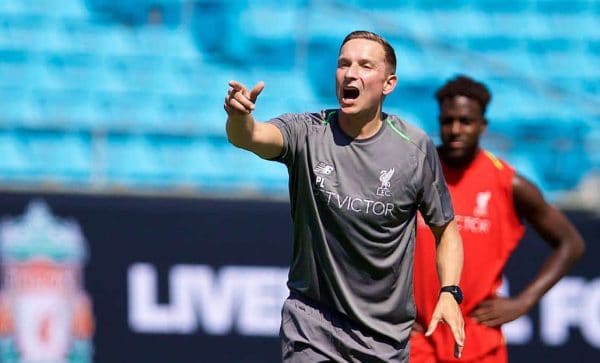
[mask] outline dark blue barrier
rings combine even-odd
[[[246,200],[222,200],[71,195],[3,193],[0,197],[0,216],[6,221],[23,215],[33,199],[46,204],[50,214],[62,221],[69,220],[80,227],[88,246],[82,287],[91,299],[96,327],[93,337],[94,361],[100,363],[133,362],[161,363],[180,362],[279,362],[279,341],[277,337],[281,304],[286,295],[285,281],[291,250],[290,215],[287,203]],[[588,247],[585,257],[559,287],[551,291],[537,309],[507,328],[511,362],[562,362],[568,360],[580,362],[597,361],[600,344],[600,283],[597,265],[600,217],[580,212],[569,212],[570,216],[586,238]],[[510,291],[520,290],[534,274],[549,249],[530,231],[509,263],[508,278]]]

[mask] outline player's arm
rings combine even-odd
[[[255,108],[255,104],[258,96],[264,88],[264,82],[257,83],[252,90],[248,90],[244,85],[236,81],[229,81],[230,87],[224,102],[224,108],[228,116],[226,126],[226,130],[229,141],[236,146],[251,151],[261,157],[268,159],[274,158],[280,155],[283,150],[283,136],[277,127],[271,124],[260,122],[255,120],[251,113]]]
[[[538,188],[523,177],[516,174],[512,181],[514,205],[519,215],[526,220],[553,250],[549,257],[545,260],[535,278],[515,298],[499,298],[485,301],[473,312],[473,316],[484,325],[496,326],[513,320],[528,312],[532,307],[536,305],[545,293],[563,277],[583,254],[585,248],[583,239],[576,229],[563,213],[546,202]]]
[[[436,262],[438,274],[441,286],[458,285],[463,264],[463,248],[462,241],[455,221],[454,220],[442,227],[430,226],[435,237],[437,245],[436,256]],[[448,324],[454,336],[455,342],[454,354],[457,358],[461,355],[465,340],[464,323],[462,313],[455,298],[449,293],[440,293],[429,326],[425,335],[430,337],[440,320]]]

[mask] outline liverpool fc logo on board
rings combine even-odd
[[[47,205],[42,201],[33,201],[28,206],[23,216],[4,218],[0,222],[0,250],[2,277],[2,288],[0,292],[0,362],[31,363],[53,362],[60,363],[92,362],[92,338],[94,327],[91,302],[82,285],[83,278],[82,272],[87,253],[86,241],[78,224],[72,220],[66,220],[53,216]]]

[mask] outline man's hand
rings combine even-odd
[[[250,114],[255,108],[255,103],[259,94],[261,93],[265,86],[264,82],[261,81],[256,84],[253,89],[249,91],[242,83],[233,80],[228,83],[230,87],[224,101],[224,109],[230,117],[241,116]]]
[[[451,330],[455,340],[454,355],[457,359],[461,357],[465,339],[464,324],[462,313],[454,297],[449,293],[441,293],[433,313],[432,318],[426,333],[425,336],[431,336],[440,322],[447,323]]]
[[[489,299],[484,301],[477,306],[475,310],[471,313],[471,317],[475,319],[479,323],[487,326],[494,327],[514,320],[525,314],[529,310],[527,304],[517,298],[512,298],[496,297],[498,298]]]

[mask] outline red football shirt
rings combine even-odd
[[[495,296],[502,280],[502,272],[511,254],[524,234],[524,226],[514,209],[512,191],[512,180],[515,174],[514,169],[488,152],[481,149],[471,164],[463,169],[453,169],[442,163],[444,175],[452,197],[456,220],[463,242],[464,262],[460,283],[464,298],[461,308],[465,317],[465,328],[466,340],[462,358],[468,360],[483,355],[504,343],[500,328],[491,328],[478,324],[468,316],[481,302],[488,298]],[[417,311],[417,321],[426,329],[429,323],[437,300],[440,286],[435,263],[436,246],[432,233],[419,216],[415,249],[414,274],[414,294]],[[440,324],[428,342],[434,346],[439,360],[453,360],[454,339],[450,330],[446,325]]]

